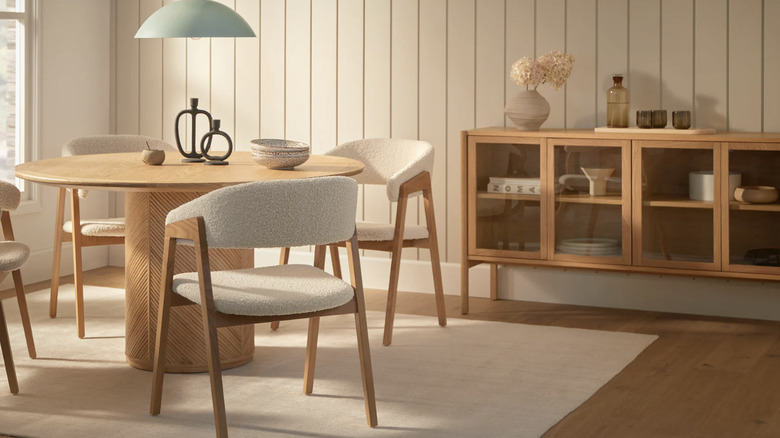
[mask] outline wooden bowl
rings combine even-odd
[[[735,199],[740,202],[761,204],[772,203],[778,199],[778,192],[774,187],[768,186],[743,186],[735,189],[734,194]]]

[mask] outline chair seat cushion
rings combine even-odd
[[[315,267],[306,265],[279,265],[275,266],[226,271],[215,271],[211,273],[212,287],[216,310],[226,314],[254,316],[271,316],[299,314],[335,308],[349,302],[354,296],[354,290],[350,284]],[[197,272],[189,272],[175,275],[172,286],[174,292],[196,303],[201,303]]]
[[[22,267],[28,259],[30,255],[30,250],[28,246],[22,243],[14,241],[0,241],[0,271],[13,271]]]
[[[395,227],[393,224],[364,222],[358,222],[356,225],[358,241],[389,241],[393,240]],[[416,225],[406,225],[404,228],[404,240],[426,239],[428,236],[428,231],[426,226]]]
[[[83,236],[106,237],[123,237],[125,234],[125,219],[121,217],[119,218],[97,219],[81,220],[81,232]],[[68,233],[72,233],[73,229],[72,221],[66,221],[63,226],[63,230]]]

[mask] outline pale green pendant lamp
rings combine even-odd
[[[255,33],[247,22],[237,13],[226,5],[210,0],[178,0],[164,6],[148,17],[135,34],[135,38],[197,38],[220,37],[256,37]]]

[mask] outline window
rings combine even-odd
[[[31,12],[33,0],[0,0],[0,179],[16,183],[24,191],[23,181],[14,179],[14,168],[16,164],[23,162],[30,156],[30,112],[31,57]]]

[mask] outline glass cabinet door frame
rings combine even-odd
[[[631,216],[632,212],[631,203],[632,196],[631,189],[632,174],[631,157],[631,140],[587,139],[571,139],[549,138],[547,142],[547,148],[549,168],[554,170],[555,146],[598,147],[604,148],[609,147],[620,148],[621,156],[621,198],[619,202],[621,206],[621,257],[592,256],[556,253],[555,248],[556,237],[555,232],[555,216],[552,211],[555,207],[556,195],[553,190],[548,190],[547,194],[548,198],[547,204],[551,210],[547,215],[548,219],[547,227],[548,233],[548,252],[550,260],[578,262],[593,264],[631,265],[632,252],[631,225]],[[583,198],[579,203],[604,204],[614,204],[615,200],[600,198],[587,199]],[[547,187],[555,187],[555,178],[554,171],[550,169],[547,173]]]
[[[735,201],[730,201],[728,196],[723,196],[721,200],[723,230],[727,231],[723,233],[722,250],[722,263],[723,271],[762,274],[778,274],[778,267],[772,267],[730,264],[730,240],[731,236],[730,219],[730,215],[732,208],[739,210],[752,211],[766,211],[777,212],[780,218],[780,207],[776,204],[746,204],[741,205]],[[780,153],[780,145],[776,144],[762,143],[724,143],[721,147],[722,154],[721,159],[721,174],[727,175],[730,170],[730,162],[729,157],[731,151],[768,151]],[[727,193],[729,189],[727,180],[722,177],[719,188],[722,193]]]
[[[720,271],[722,264],[722,226],[721,222],[724,194],[728,192],[722,188],[722,184],[728,184],[728,180],[722,177],[723,173],[721,143],[715,142],[691,141],[656,140],[638,140],[633,142],[633,194],[634,200],[633,223],[633,242],[634,253],[633,258],[635,266]],[[644,149],[687,149],[710,150],[712,154],[713,164],[714,195],[712,203],[713,225],[713,262],[699,262],[689,261],[644,259],[643,254],[643,208],[645,201],[643,194],[643,166],[642,153]],[[698,209],[706,201],[672,200],[668,201],[660,201],[656,204],[649,204],[653,206],[672,208],[685,208],[696,205]],[[729,198],[725,195],[726,204]]]
[[[468,136],[468,165],[467,186],[468,194],[467,198],[468,208],[467,228],[468,251],[470,255],[489,256],[546,260],[547,256],[547,235],[544,231],[544,227],[547,223],[548,199],[546,195],[550,190],[547,181],[547,156],[545,139],[536,137],[520,138],[516,137],[482,136]],[[477,147],[481,143],[520,145],[539,147],[540,167],[540,196],[529,199],[540,203],[540,251],[529,251],[502,249],[477,248],[477,205],[479,188],[477,186]],[[508,200],[522,200],[531,195],[502,194],[490,194],[494,196],[503,196]]]

